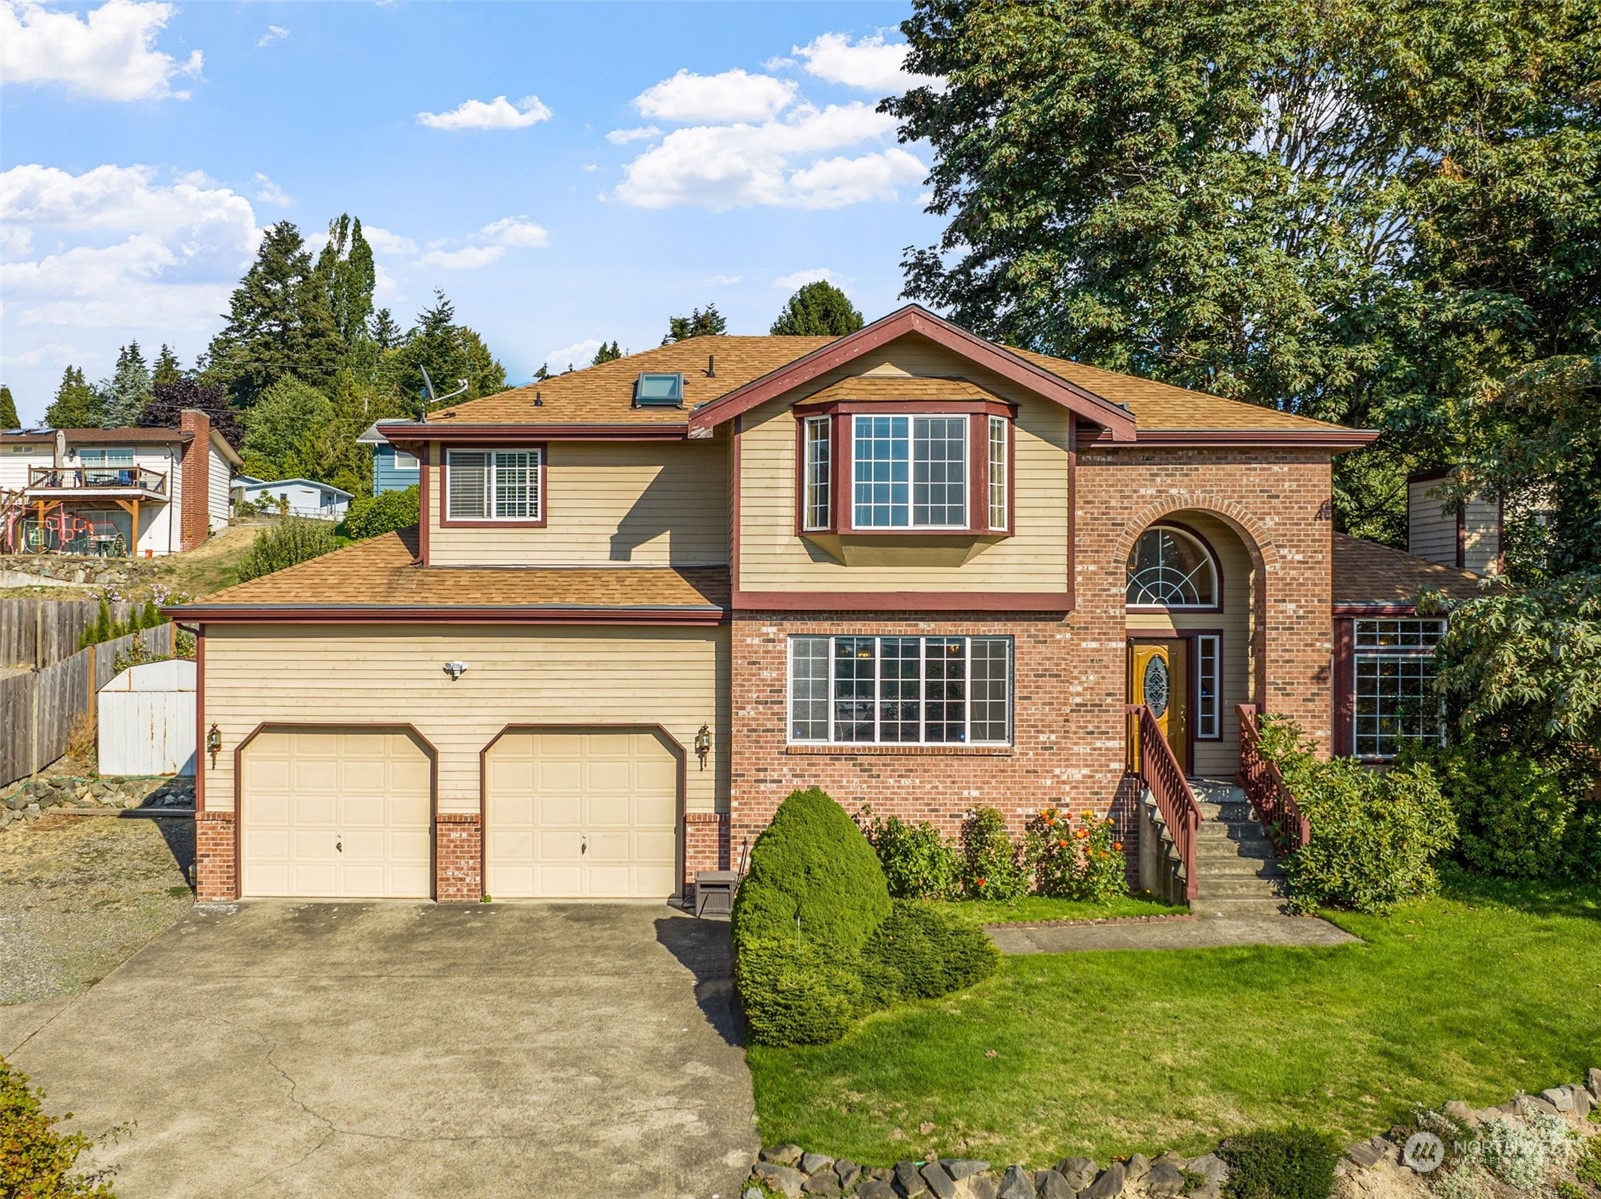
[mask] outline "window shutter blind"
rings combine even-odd
[[[485,519],[488,515],[488,455],[483,452],[466,452],[450,451],[447,461],[449,517],[453,519]]]

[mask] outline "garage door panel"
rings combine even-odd
[[[317,898],[428,898],[432,893],[432,768],[425,748],[410,737],[387,731],[353,728],[320,730],[269,730],[258,735],[243,753],[241,829],[242,894]]]
[[[498,898],[539,897],[665,897],[676,889],[677,854],[678,762],[673,752],[658,737],[633,731],[598,729],[580,732],[506,733],[486,755],[485,841],[489,890]],[[534,763],[531,777],[519,774],[514,763]],[[526,841],[508,834],[523,828],[532,834]]]

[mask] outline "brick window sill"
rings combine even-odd
[[[864,756],[989,756],[1008,757],[1014,755],[1014,746],[912,745],[865,744],[790,744],[785,747],[786,755],[847,757]]]

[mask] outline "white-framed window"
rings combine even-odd
[[[1011,739],[1012,641],[1009,637],[848,636],[791,636],[789,675],[790,741],[802,743],[873,744],[1009,744]]]
[[[860,529],[900,528],[961,529],[967,528],[968,454],[967,418],[963,415],[904,416],[853,416],[852,525]]]
[[[90,487],[103,484],[120,484],[133,481],[128,474],[136,471],[135,450],[131,447],[84,447],[77,450],[78,461],[83,472],[83,484]]]
[[[831,420],[828,416],[806,417],[803,426],[803,528],[808,531],[829,529],[832,519],[831,491],[832,487],[832,465]]]
[[[396,448],[393,452],[393,469],[406,472],[417,471],[420,465],[418,456]]]
[[[1221,738],[1221,636],[1214,634],[1203,634],[1194,638],[1197,666],[1196,739],[1215,740]]]
[[[1353,623],[1353,751],[1359,758],[1392,759],[1405,741],[1441,741],[1445,735],[1442,701],[1433,691],[1435,648],[1446,628],[1444,619],[1414,618],[1357,619]]]
[[[1140,535],[1130,554],[1127,565],[1127,602],[1129,606],[1177,609],[1214,609],[1220,607],[1218,568],[1210,552],[1198,538],[1176,527],[1156,525]]]
[[[533,448],[513,450],[448,450],[446,456],[447,519],[455,520],[542,520],[542,450]]]
[[[988,419],[988,522],[990,530],[1005,530],[1009,522],[1009,425],[1005,418],[991,415]]]

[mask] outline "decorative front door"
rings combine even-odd
[[[1130,643],[1130,702],[1148,706],[1182,770],[1189,771],[1187,714],[1188,680],[1187,644],[1183,639],[1136,641]]]

